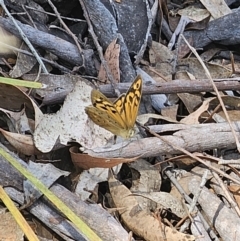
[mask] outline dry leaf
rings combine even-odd
[[[228,14],[232,12],[230,8],[228,7],[227,3],[223,0],[210,0],[212,1],[204,0],[200,0],[200,1],[211,14],[214,19],[216,19]]]
[[[33,113],[31,114],[35,116],[35,127],[37,126],[43,115],[41,111],[33,100],[19,88],[11,85],[1,84],[0,85],[0,107],[5,108],[7,107],[10,110],[14,111],[18,111],[22,109],[22,105],[24,105]]]
[[[199,124],[199,118],[203,112],[204,112],[208,109],[209,105],[209,103],[212,99],[216,99],[214,98],[210,98],[206,100],[205,100],[199,108],[195,111],[186,117],[181,120],[180,122],[186,124]]]
[[[182,16],[186,16],[191,19],[198,22],[203,20],[208,17],[209,17],[210,13],[205,9],[192,5],[190,6],[189,6],[185,8],[178,10],[178,14]]]
[[[34,81],[37,77],[39,81],[39,82],[46,85],[46,88],[39,89],[35,89],[33,90],[33,94],[37,99],[41,98],[42,104],[43,105],[51,104],[62,103],[68,94],[73,90],[75,85],[77,81],[81,81],[82,79],[80,76],[71,74],[58,75],[41,73],[40,75],[34,74],[27,74],[23,75],[24,80],[29,80]]]
[[[106,61],[108,65],[114,80],[118,83],[120,82],[120,74],[119,63],[120,45],[116,43],[117,41],[117,39],[116,39],[112,41],[107,48],[104,56]],[[101,64],[99,72],[98,77],[99,80],[105,83],[109,82],[108,78],[106,74],[106,70],[104,68],[102,64]]]
[[[109,158],[94,157],[87,154],[79,153],[79,149],[76,147],[71,147],[70,150],[72,160],[75,166],[82,168],[86,170],[90,168],[94,168],[98,167],[103,168],[110,168],[119,165],[119,164],[132,162],[138,159],[140,157],[128,158]]]
[[[230,184],[232,185],[228,186],[229,191],[233,194],[234,197],[239,208],[240,208],[240,186],[238,185]]]
[[[109,179],[109,186],[112,197],[115,205],[118,209],[121,218],[127,227],[137,235],[147,241],[154,241],[158,240],[160,241],[169,240],[173,241],[188,240],[195,240],[195,237],[191,235],[187,235],[179,232],[174,229],[164,225],[165,224],[161,223],[155,218],[146,210],[141,209],[135,198],[129,190],[111,175]],[[162,230],[164,233],[163,235]]]
[[[156,203],[157,205],[157,209],[161,209],[163,208],[172,210],[171,211],[171,213],[173,213],[177,216],[181,218],[183,218],[187,216],[188,215],[181,201],[174,196],[169,193],[165,192],[149,192],[151,193],[133,194],[137,199],[137,197],[141,197],[141,199],[144,199],[145,203],[147,200],[151,200],[151,201]]]
[[[194,75],[196,79],[208,79],[205,73],[204,72],[202,65],[199,62],[197,58],[188,58],[186,59],[182,59],[178,61],[178,71],[185,71]],[[212,78],[214,79],[229,78],[231,75],[231,71],[221,65],[204,62],[211,75]]]
[[[0,27],[0,50],[1,55],[3,54],[7,54],[15,52],[14,51],[9,49],[9,48],[2,44],[1,43],[3,43],[9,45],[13,47],[19,48],[20,44],[21,44],[21,40],[4,29],[5,28]]]
[[[82,171],[77,184],[76,186],[75,193],[82,199],[80,200],[86,201],[92,193],[88,191],[93,191],[93,190],[97,192],[98,187],[100,182],[106,182],[108,177],[108,169],[106,168],[93,168],[86,170]],[[122,165],[120,165],[113,168],[114,172],[115,173],[116,173],[120,170],[121,166]]]
[[[197,93],[199,94],[181,93],[177,93],[178,96],[182,101],[190,114],[191,113],[195,110],[195,108],[198,106],[202,103],[202,98],[201,94]],[[176,79],[187,80],[190,82],[191,80],[195,80],[195,76],[187,72],[180,72],[180,71],[176,73]]]
[[[36,58],[34,56],[30,56],[20,52],[18,54],[16,63],[13,68],[10,72],[10,76],[13,78],[18,78],[22,76],[23,74],[27,73],[32,70],[32,69],[35,65],[37,62]],[[23,42],[20,48],[23,51],[29,51],[29,49],[27,45]]]
[[[150,118],[163,120],[167,121],[171,123],[179,123],[179,122],[175,120],[177,119],[173,119],[170,117],[160,115],[151,113],[147,113],[149,114],[144,114],[140,115],[137,117],[137,121],[143,125],[148,122],[148,121]]]
[[[92,87],[82,78],[82,81],[78,81],[75,86],[72,92],[70,92],[66,98],[64,103],[61,109],[55,114],[44,115],[41,121],[37,127],[34,134],[34,141],[37,148],[44,153],[52,150],[58,139],[61,145],[67,145],[67,143],[74,140],[79,143],[86,148],[93,148],[98,146],[102,146],[106,145],[108,139],[113,138],[113,134],[100,127],[96,125],[90,120],[85,112],[85,107],[91,105],[91,101],[90,99]]]
[[[21,153],[29,156],[32,155],[36,155],[41,153],[40,151],[36,149],[34,144],[33,139],[31,135],[25,135],[16,133],[12,133],[4,130],[0,128],[0,131],[2,134],[17,151]]]

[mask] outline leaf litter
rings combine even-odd
[[[88,225],[104,240],[130,240],[127,230],[134,232],[133,239],[154,240],[195,240],[203,234],[215,240],[217,235],[224,239],[237,240],[239,227],[239,200],[236,191],[239,184],[238,170],[240,165],[234,135],[239,136],[239,90],[227,89],[227,84],[232,74],[237,75],[236,85],[238,85],[238,54],[234,53],[235,59],[227,60],[226,51],[230,45],[238,45],[237,38],[231,38],[229,31],[232,33],[237,30],[227,26],[224,31],[219,31],[217,26],[223,27],[227,24],[238,21],[238,14],[231,10],[224,2],[220,5],[215,1],[208,2],[202,1],[203,6],[191,6],[169,11],[168,6],[163,1],[160,6],[156,6],[143,1],[137,5],[132,2],[112,2],[108,7],[98,0],[94,1],[80,1],[86,19],[82,23],[91,33],[77,33],[83,52],[79,55],[75,46],[67,36],[52,41],[52,34],[45,49],[53,53],[45,55],[39,51],[42,58],[48,59],[48,67],[43,69],[52,73],[39,74],[35,64],[40,61],[24,54],[28,49],[25,44],[19,45],[21,50],[15,62],[7,59],[13,66],[12,71],[5,62],[0,62],[5,68],[0,72],[5,76],[20,77],[44,83],[48,88],[30,91],[0,84],[0,131],[6,145],[17,152],[25,161],[30,171],[51,189],[60,188],[60,180],[72,179],[71,187],[58,193],[66,201],[68,196],[83,206],[88,201],[97,202],[95,214],[91,213],[93,203],[83,207],[89,215],[81,214]],[[109,84],[110,89],[115,88],[115,96],[112,91],[105,94],[116,99],[119,93],[117,82],[131,82],[135,75],[134,66],[144,79],[144,95],[138,118],[141,137],[125,141],[118,138],[115,144],[111,133],[97,126],[90,121],[84,111],[86,106],[91,105],[90,94],[93,87],[90,81],[98,84],[96,77]],[[204,63],[216,83],[226,84],[226,91],[218,93],[233,124],[233,130],[230,130],[225,113],[214,91],[197,91],[193,85],[191,93],[185,93],[181,88],[181,81],[204,83],[208,77],[195,57],[184,57],[190,53],[186,43],[180,39],[179,33],[183,33],[189,43],[202,52]],[[28,181],[23,181],[22,200],[24,195],[26,204],[42,202],[40,195]],[[25,32],[36,47],[40,48],[44,46],[40,41],[42,34],[32,27],[18,23],[21,27],[29,30]],[[172,84],[175,80],[178,85],[170,94],[161,93],[146,96],[163,83]],[[116,214],[121,223],[115,224],[102,221],[111,215],[107,212]],[[157,36],[163,19],[174,37],[169,36],[166,28],[162,28],[162,35]],[[53,226],[48,222],[48,226],[62,237],[61,224]],[[11,33],[10,22],[2,17],[0,23]],[[219,199],[220,195],[226,197],[234,209],[230,209]],[[11,183],[8,178],[15,179],[9,174],[5,176],[2,171],[2,184]],[[31,211],[39,220],[54,220],[49,217],[44,219],[44,211],[41,215]],[[204,215],[210,222],[210,226],[200,232],[204,222]],[[92,222],[97,216],[99,225],[104,223],[105,227],[100,230]],[[163,11],[160,19],[155,18],[158,7]],[[47,14],[43,11],[43,25],[47,26]],[[194,209],[196,198],[202,210]],[[45,164],[47,158],[50,162],[61,159],[53,165]],[[80,209],[71,202],[67,203],[71,208]],[[210,233],[206,232],[212,225],[215,229]],[[221,177],[228,179],[228,183],[222,183]],[[234,201],[227,192],[234,193]],[[55,44],[61,40],[61,48]],[[209,43],[213,44],[209,49],[205,48]],[[114,167],[114,173],[106,168]],[[30,13],[31,18],[35,21],[35,15]],[[221,211],[214,207],[224,206]],[[213,40],[223,45],[214,45]],[[152,42],[148,37],[152,31]],[[133,65],[135,55],[137,66]],[[14,39],[17,35],[17,31],[13,32]],[[81,37],[88,36],[83,42]],[[33,38],[35,31],[38,38]],[[154,131],[161,134],[159,138]],[[180,155],[183,151],[187,156]],[[130,26],[130,32],[125,30]],[[200,167],[199,162],[205,164]],[[86,76],[78,78],[73,76]],[[142,125],[147,125],[147,130]]]

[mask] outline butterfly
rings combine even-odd
[[[133,136],[135,132],[134,133],[134,128],[142,94],[142,79],[140,75],[138,75],[126,93],[119,96],[119,98],[112,102],[104,95],[100,91],[93,89],[91,93],[92,106],[85,107],[85,111],[89,117],[94,123],[107,130],[111,132],[115,135],[117,135],[127,139]]]

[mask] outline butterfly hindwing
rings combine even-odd
[[[104,128],[109,131],[116,135],[122,136],[127,134],[121,132],[121,130],[125,130],[119,124],[119,123],[112,118],[110,118],[108,114],[104,111],[94,108],[96,107],[90,106],[88,107],[86,107],[85,110],[88,115],[93,122],[103,128]]]
[[[114,134],[127,138],[131,137],[134,133],[134,126],[138,112],[140,102],[142,93],[142,79],[140,75],[138,75],[128,90],[126,94],[122,94],[119,98],[112,103],[107,97],[97,90],[92,90],[91,94],[92,106],[86,107],[85,110],[88,115],[93,122],[98,125],[108,130]]]
[[[91,95],[91,97],[92,103],[96,113],[101,112],[102,115],[104,113],[103,125],[107,124],[106,123],[106,121],[112,120],[117,123],[119,128],[126,128],[126,124],[123,120],[118,111],[112,102],[105,96],[100,92],[97,90],[92,90]],[[103,128],[105,127],[103,126],[102,126]]]

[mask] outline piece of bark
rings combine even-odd
[[[144,84],[143,89],[143,95],[148,94],[146,95],[157,94],[164,94],[185,93],[191,93],[210,92],[214,91],[211,83],[209,80],[205,79],[191,81],[181,80],[180,79],[164,83],[148,83]],[[216,86],[219,91],[234,90],[240,90],[240,78],[231,78],[227,79],[222,79],[214,80]],[[111,85],[108,84],[99,86],[100,91],[105,95],[108,97],[114,97],[111,89]],[[118,86],[117,87],[121,93],[126,93],[130,85],[131,84],[121,83],[116,85]]]
[[[80,200],[81,199],[62,186],[57,184],[55,184],[49,189],[57,196],[81,218],[102,240],[109,241],[115,240],[116,241],[123,241],[128,240],[128,234],[126,230],[105,210],[96,204],[88,204]],[[31,213],[40,220],[52,230],[62,237],[69,237],[74,240],[86,240],[81,238],[81,234],[69,221],[59,214],[59,211],[54,208],[45,198],[41,198],[32,204],[28,209],[30,213]],[[17,191],[12,188],[6,188],[7,192],[13,200],[15,200],[19,203],[23,202],[23,194]]]
[[[174,145],[182,148],[190,152],[199,152],[213,149],[218,148],[229,148],[231,149],[236,148],[235,140],[231,131],[228,123],[225,123],[193,125],[174,124],[169,124],[154,126],[149,126],[150,129],[158,133],[164,133],[175,132],[171,135],[165,135],[163,136],[166,140]],[[120,156],[126,158],[139,156],[144,157],[152,157],[161,155],[172,154],[181,154],[181,151],[175,149],[169,145],[159,138],[155,137],[151,137],[134,141],[128,140],[122,143],[114,145],[110,147],[98,148],[91,150],[86,150],[85,152],[92,156],[111,158]],[[232,122],[237,136],[240,138],[240,122]]]
[[[87,204],[74,194],[62,186],[57,184],[55,184],[49,189],[69,207],[100,237],[104,240],[109,241],[115,240],[123,241],[128,240],[128,234],[118,222],[103,208],[96,204]],[[59,235],[64,238],[69,237],[75,240],[84,240],[79,231],[65,218],[59,214],[60,212],[47,201],[45,197],[41,197],[30,206],[28,210],[50,228]],[[24,203],[24,193],[17,190],[22,190],[22,185],[24,177],[7,162],[4,158],[0,158],[0,164],[2,171],[0,181],[0,185],[5,186],[12,186],[5,189],[12,199],[16,201],[22,206]],[[23,165],[27,165],[23,161],[14,154],[9,151],[7,152]],[[1,143],[0,147],[7,150]],[[50,173],[47,175],[51,175],[51,171]]]
[[[210,22],[209,21],[208,27],[204,30],[200,31],[198,30],[188,31],[184,32],[184,35],[188,41],[192,43],[193,47],[198,48],[202,48],[211,43],[214,42],[225,45],[236,45],[240,43],[240,29],[238,25],[240,21],[240,9],[238,9],[229,14],[217,19]],[[182,41],[181,45],[185,45],[184,41]]]
[[[79,52],[77,46],[69,42],[55,36],[42,31],[40,31],[28,25],[22,23],[16,20],[15,20],[21,28],[31,43],[36,46],[43,48],[43,49],[52,53],[56,55],[60,58],[74,65],[85,66],[86,74],[96,76],[96,70],[94,65],[93,56],[93,50],[89,49],[82,51],[82,56]],[[18,37],[21,37],[18,31],[10,19],[5,19],[7,18],[0,17],[0,25],[6,30],[10,32]]]
[[[104,5],[111,13],[115,19],[118,30],[122,35],[125,41],[130,54],[137,54],[141,48],[144,43],[144,39],[146,38],[146,34],[148,26],[148,20],[145,1],[134,0],[130,1],[122,1],[121,4],[114,1],[110,2],[105,0],[100,0]]]
[[[4,187],[8,186],[15,187],[17,190],[22,191],[23,191],[23,183],[24,179],[22,175],[12,166],[1,156],[0,157],[0,185]]]
[[[32,91],[32,95],[36,98],[42,100],[42,105],[50,105],[60,103],[62,103],[68,94],[73,90],[75,85],[77,81],[81,81],[83,80],[81,76],[77,75],[67,74],[63,75],[45,74],[43,73],[37,76],[37,74],[26,74],[22,76],[23,79],[33,81],[34,81],[37,77],[39,82],[46,85],[48,87],[40,89],[36,89]]]
[[[84,4],[87,10],[87,14],[88,14],[94,29],[95,34],[96,34],[99,41],[105,52],[107,47],[114,39],[118,38],[117,42],[120,46],[119,67],[120,67],[121,79],[122,82],[129,82],[133,80],[136,75],[128,52],[128,49],[122,36],[118,32],[118,28],[115,19],[108,9],[98,0],[84,0]]]
[[[87,241],[80,232],[80,231],[75,228],[72,224],[71,222],[70,222],[60,214],[60,212],[47,203],[41,198],[35,202],[28,208],[29,212],[37,218],[54,232],[64,239],[65,240],[74,241],[72,240]],[[7,187],[9,188],[5,188],[5,190],[12,200],[14,200],[20,204],[21,205],[25,204],[24,203],[24,198],[23,193],[22,193],[11,187]]]

